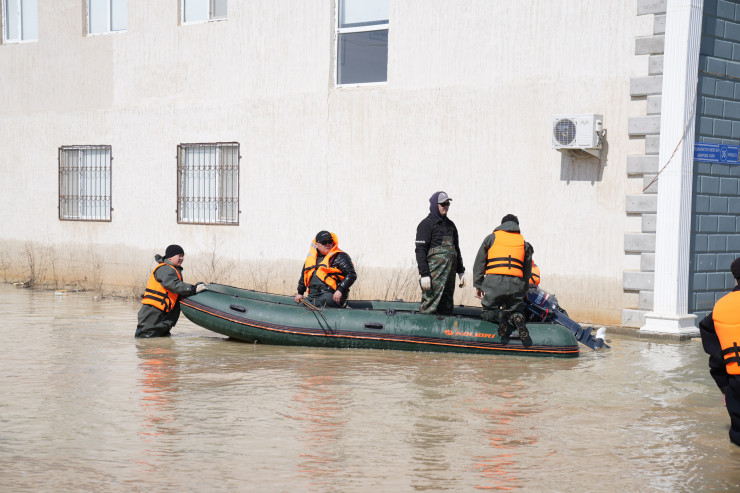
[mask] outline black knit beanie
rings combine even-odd
[[[501,221],[502,224],[508,221],[512,221],[516,223],[517,224],[519,224],[519,220],[518,219],[515,215],[511,214],[508,214],[504,216]]]
[[[176,255],[181,254],[179,255],[184,255],[184,251],[182,247],[178,245],[169,245],[166,249],[164,257],[166,259],[168,259]]]

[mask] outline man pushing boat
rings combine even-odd
[[[183,282],[182,265],[184,258],[184,250],[178,245],[169,245],[166,249],[164,256],[155,255],[155,260],[158,264],[152,272],[149,278],[144,295],[142,295],[142,306],[138,314],[138,322],[135,337],[140,338],[162,337],[169,336],[171,330],[176,324],[180,314],[180,300],[181,296],[193,295],[206,289],[204,282],[193,285]]]

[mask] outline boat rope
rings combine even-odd
[[[300,302],[310,309],[309,310],[313,312],[316,317],[317,312],[321,317],[326,325],[326,330],[322,325],[317,315],[317,320],[324,333],[326,333],[327,329],[333,334],[333,331],[330,326],[328,321],[323,313],[323,310],[313,304],[305,299],[306,298],[301,298]]]
[[[324,314],[322,309],[316,306],[304,298],[299,301],[312,311],[317,318],[320,327],[326,335],[328,329],[330,334],[335,334]],[[245,299],[251,299],[253,298],[238,295],[232,292],[222,290],[218,288],[219,284],[209,284],[207,290],[216,293],[225,295],[236,298]],[[282,305],[288,303],[277,302],[279,301],[263,300],[259,300],[263,302]],[[321,321],[322,319],[326,327],[322,325]],[[320,315],[321,319],[318,319]]]

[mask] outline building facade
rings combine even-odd
[[[331,229],[355,262],[360,276],[353,297],[418,297],[414,257],[414,231],[429,209],[428,197],[442,189],[453,198],[450,216],[457,225],[469,277],[479,244],[507,212],[516,214],[542,270],[542,282],[578,320],[649,328],[650,313],[684,330],[728,286],[728,259],[735,256],[738,190],[733,164],[690,164],[690,185],[662,185],[676,159],[660,172],[677,140],[665,139],[666,77],[671,43],[685,32],[671,23],[689,16],[687,37],[695,41],[700,94],[681,121],[694,120],[700,143],[736,145],[733,78],[737,3],[723,0],[617,0],[608,2],[525,0],[454,2],[439,1],[319,0],[288,2],[205,0],[64,0],[47,4],[33,0],[4,0],[0,52],[0,131],[3,225],[0,234],[0,268],[6,280],[37,280],[59,286],[118,286],[136,292],[167,243],[179,243],[186,250],[185,279],[216,281],[286,293],[294,291],[309,243],[318,230]],[[604,132],[599,153],[553,149],[553,115],[600,115]],[[688,247],[668,256],[657,245],[678,234]],[[676,210],[659,204],[658,197],[687,197],[689,206]],[[670,225],[661,233],[661,217],[689,220],[689,228]],[[691,162],[695,128],[681,141]],[[458,302],[475,303],[471,287],[457,293]],[[691,73],[681,63],[675,73]]]

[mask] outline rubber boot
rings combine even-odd
[[[507,339],[509,334],[509,312],[502,310],[500,313],[498,329],[498,333],[499,337],[503,340]]]
[[[513,323],[517,329],[519,335],[521,339],[525,340],[529,340],[530,337],[528,329],[524,320],[524,316],[520,313],[515,313],[511,315],[510,319]]]

